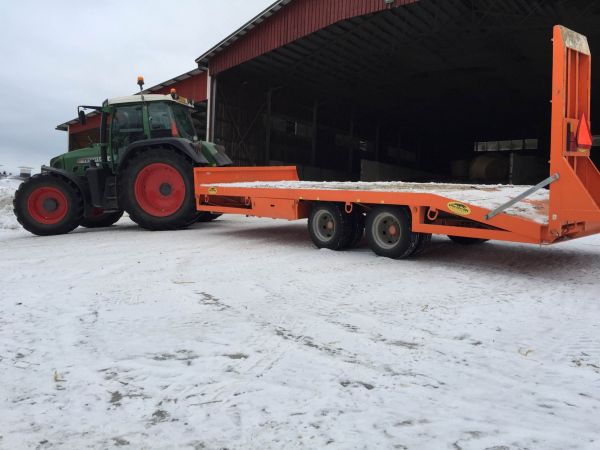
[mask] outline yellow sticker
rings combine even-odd
[[[471,210],[470,209],[467,205],[457,202],[449,202],[447,206],[450,211],[458,215],[466,216],[471,214]]]
[[[208,193],[211,195],[216,195],[218,191],[217,188],[213,187],[212,187],[208,189]]]

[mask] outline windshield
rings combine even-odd
[[[149,116],[151,138],[174,137],[179,137],[191,140],[197,140],[197,135],[192,121],[190,108],[170,102],[154,102],[149,104],[148,108]]]
[[[197,135],[192,121],[190,108],[183,106],[172,104],[172,109],[175,120],[177,127],[178,132],[180,137],[194,141],[197,140]]]

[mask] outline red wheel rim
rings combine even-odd
[[[140,207],[147,213],[156,217],[167,217],[177,212],[181,207],[185,200],[186,190],[184,179],[177,169],[170,165],[162,163],[153,163],[143,168],[137,175],[134,188],[136,200]]]
[[[66,216],[68,211],[69,203],[65,195],[60,189],[53,187],[41,187],[33,190],[28,199],[27,205],[30,216],[39,223],[47,225],[53,225],[62,221]]]

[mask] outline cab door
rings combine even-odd
[[[112,117],[110,131],[110,145],[113,164],[118,163],[121,155],[127,147],[135,142],[147,139],[146,131],[144,127],[144,113],[142,104],[128,105],[116,106],[112,112]]]

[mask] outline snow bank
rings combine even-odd
[[[13,203],[14,194],[22,180],[8,179],[0,179],[0,229],[19,229],[20,226],[13,212]]]

